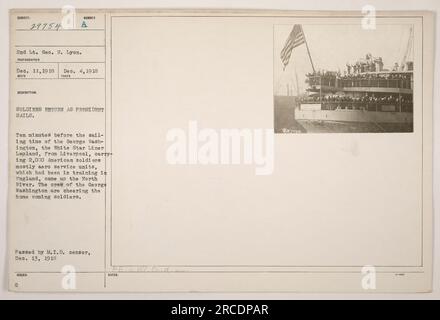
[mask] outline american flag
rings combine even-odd
[[[282,50],[280,54],[280,57],[284,66],[283,69],[284,70],[288,64],[291,56],[292,50],[296,47],[306,42],[305,41],[305,40],[303,31],[301,25],[297,24],[295,24],[292,30],[287,39],[283,49]]]

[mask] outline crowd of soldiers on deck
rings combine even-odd
[[[346,69],[342,74],[340,71],[334,72],[322,70],[307,74],[307,78],[313,77],[332,78],[330,77],[347,78],[355,78],[368,79],[377,77],[387,79],[407,79],[411,76],[401,73],[401,71],[408,70],[408,65],[400,64],[396,62],[393,67],[391,71],[383,68],[384,65],[381,57],[373,57],[369,52],[365,57],[352,64],[348,63],[346,65]],[[379,73],[384,71],[387,71],[391,73]]]
[[[360,60],[353,64],[347,63],[347,72],[345,72],[349,75],[354,74],[358,74],[368,72],[378,72],[383,71],[383,62],[381,57],[375,58],[374,58],[370,53],[366,55],[365,59]]]
[[[339,71],[332,71],[320,70],[306,74],[306,83],[313,87],[317,86],[337,88],[354,87],[378,87],[389,88],[412,89],[412,73],[401,72],[406,68],[396,62],[392,71],[383,68],[382,58],[374,58],[371,54],[367,54],[365,58],[357,61],[356,63],[352,64],[347,63],[347,69],[342,73]],[[412,66],[411,68],[407,68],[407,70],[412,70]]]
[[[366,79],[366,80],[370,79],[375,80],[411,80],[411,74],[398,72],[374,73],[347,73],[341,74],[341,72],[320,71],[321,70],[316,72],[306,74],[308,79],[315,77],[320,77],[324,79],[327,78],[337,78],[342,79],[361,80]]]
[[[342,76],[340,76],[340,79],[359,80],[411,80],[411,75],[406,73],[395,73],[389,72],[391,73],[376,73],[350,74],[346,74]]]
[[[411,74],[405,73],[395,73],[391,72],[383,73],[371,73],[349,74],[347,73],[343,75],[337,72],[318,72],[314,73],[309,73],[305,82],[312,86],[320,85],[334,87],[382,87],[405,88],[409,89],[412,87],[411,82],[412,77]]]
[[[333,94],[322,96],[317,95],[311,96],[305,96],[300,98],[300,103],[332,103],[369,105],[370,104],[395,104],[399,105],[412,103],[412,98],[408,97],[404,95],[379,95],[365,93],[364,95],[358,96],[352,96],[337,94]]]

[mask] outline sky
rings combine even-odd
[[[347,25],[302,25],[310,51],[311,56],[316,70],[341,71],[346,70],[346,62],[354,63],[361,58],[365,58],[366,54],[370,53],[375,57],[382,57],[384,64],[384,68],[392,68],[395,62],[401,62],[407,47],[411,24],[401,24],[377,25],[376,30],[363,30],[359,24]],[[294,25],[276,25],[274,31],[274,94],[286,94],[286,85],[293,86],[294,95],[297,91],[295,76],[295,69],[298,75],[299,93],[304,92],[307,87],[305,83],[305,74],[312,70],[305,43],[293,49],[289,64],[283,72],[283,66],[279,57],[286,40]],[[413,59],[412,51],[409,58]]]

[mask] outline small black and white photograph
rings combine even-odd
[[[410,24],[377,24],[374,29],[366,29],[360,24],[296,24],[274,25],[274,123],[275,133],[369,133],[392,132],[413,132],[413,113],[414,27]]]

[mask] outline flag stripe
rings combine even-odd
[[[284,66],[284,68],[288,65],[292,52],[293,49],[304,43],[305,43],[305,38],[302,29],[301,25],[296,24],[293,28],[287,39],[283,48],[280,53],[280,59],[281,59]]]

